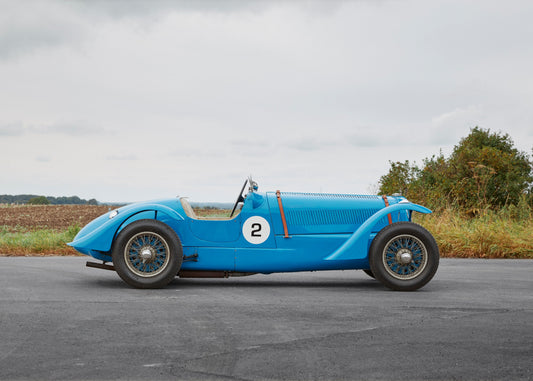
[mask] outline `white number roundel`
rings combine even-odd
[[[262,217],[258,216],[252,216],[247,219],[244,223],[242,228],[242,232],[245,239],[249,242],[253,244],[260,244],[266,241],[270,234],[270,227],[268,221]]]

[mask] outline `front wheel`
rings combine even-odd
[[[437,270],[439,262],[439,250],[434,238],[426,229],[419,225],[409,222],[398,222],[385,227],[375,237],[370,248],[369,257],[370,268],[376,279],[380,281],[389,288],[400,291],[412,291],[422,287],[433,278]]]
[[[176,233],[168,225],[156,220],[145,219],[134,222],[124,228],[119,234],[114,244],[112,256],[115,269],[121,278],[130,285],[137,288],[161,288],[168,284],[177,275],[182,263],[182,246]]]

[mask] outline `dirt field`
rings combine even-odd
[[[84,226],[95,218],[115,208],[104,205],[6,205],[0,204],[0,226],[9,231],[32,231],[44,229],[50,229],[60,231],[76,225],[80,227]],[[225,216],[229,215],[229,210],[211,209],[199,209],[195,208],[195,212],[200,216],[209,216],[214,217],[223,215]]]
[[[22,205],[0,205],[0,226],[4,226],[8,230],[18,230],[22,229],[31,231],[43,229],[50,229],[59,231],[64,230],[71,226],[77,225],[82,227],[95,218],[115,208],[102,205]]]

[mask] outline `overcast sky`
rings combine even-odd
[[[454,0],[282,1],[0,1],[0,194],[27,193],[126,202],[183,195],[194,201],[234,201],[245,178],[251,173],[263,191],[272,190],[353,193],[373,193],[380,176],[388,172],[389,161],[421,161],[441,151],[446,155],[475,126],[510,134],[519,150],[533,152],[533,1]]]

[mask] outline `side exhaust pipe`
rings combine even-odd
[[[99,264],[101,263],[89,262],[90,261],[86,262],[86,267],[88,267],[102,269],[106,270],[115,271],[115,269],[113,265],[108,265],[104,263],[106,262]]]

